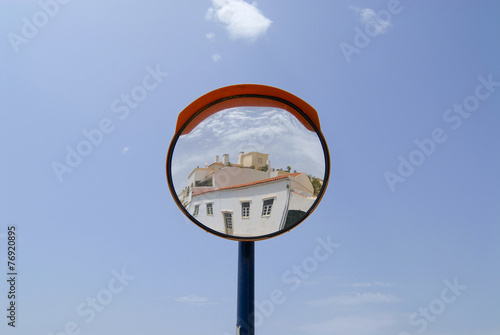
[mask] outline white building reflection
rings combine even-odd
[[[184,190],[179,194],[179,198],[190,214],[207,227],[229,235],[245,237],[260,236],[276,232],[292,226],[303,217],[313,204],[316,198],[312,183],[306,173],[275,170],[271,168],[268,154],[253,152],[247,153],[239,152],[238,163],[232,164],[229,160],[229,155],[224,154],[221,162],[216,155],[215,162],[202,168],[196,168],[188,175],[188,183]]]

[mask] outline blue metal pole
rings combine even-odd
[[[246,242],[239,241],[238,275],[237,312],[237,335],[255,335],[254,328],[254,241]]]

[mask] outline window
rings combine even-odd
[[[250,202],[243,202],[241,203],[242,209],[242,218],[249,218],[250,214]]]
[[[213,203],[207,203],[206,205],[207,215],[213,215]]]
[[[263,161],[262,158],[258,158],[258,163],[262,164]]]
[[[269,216],[271,213],[271,211],[274,199],[268,199],[263,201],[263,207],[262,216]]]
[[[199,212],[199,205],[195,205],[193,216],[197,216]]]

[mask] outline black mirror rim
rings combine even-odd
[[[325,139],[321,131],[305,112],[294,104],[285,99],[271,95],[257,94],[237,94],[221,98],[206,104],[195,112],[176,132],[169,146],[166,163],[166,175],[170,191],[177,205],[186,216],[194,223],[207,232],[226,239],[238,241],[255,241],[269,239],[285,233],[296,227],[301,223],[315,210],[322,198],[328,185],[330,172],[330,157],[328,147]],[[171,172],[171,166],[175,146],[179,138],[190,122],[208,108],[224,101],[239,98],[260,98],[278,101],[292,108],[304,117],[305,119],[314,130],[319,138],[322,146],[325,160],[325,172],[323,180],[323,184],[317,197],[313,204],[301,219],[288,228],[264,235],[247,237],[230,235],[219,232],[208,227],[193,217],[181,203],[176,193]],[[307,106],[314,110],[314,109],[302,100],[301,101]]]

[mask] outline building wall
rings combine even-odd
[[[260,236],[276,232],[297,222],[311,207],[316,199],[311,182],[305,173],[297,174],[291,174],[287,177],[276,180],[267,180],[274,173],[259,171],[254,169],[237,167],[224,167],[218,170],[207,168],[196,168],[188,177],[188,187],[180,193],[181,200],[186,209],[202,223],[208,227],[217,231],[235,236]],[[269,215],[263,215],[263,207],[265,199],[273,199],[272,209]],[[213,181],[213,186],[196,186],[196,181],[211,177]],[[250,214],[248,218],[242,216],[242,202],[250,202]],[[232,221],[232,231],[228,233],[225,220],[225,213],[230,213]],[[260,155],[263,161],[269,155],[252,152],[246,156],[256,160]],[[208,203],[212,204],[212,213],[207,213],[207,207]],[[195,216],[195,207],[198,206],[198,212]]]
[[[302,173],[294,178],[293,177],[292,184],[292,188],[307,193],[314,194],[314,188],[309,178],[305,173]]]
[[[266,166],[269,155],[270,154],[266,154],[257,152],[248,152],[250,153],[243,154],[242,157],[243,166],[248,167],[252,166],[256,169],[259,169]]]
[[[278,231],[286,218],[289,198],[289,179],[283,179],[267,183],[241,188],[214,191],[196,196],[193,196],[188,211],[194,215],[195,206],[199,204],[199,211],[196,217],[199,221],[208,227],[220,232],[226,233],[224,217],[224,213],[232,213],[232,227],[234,236],[257,236],[264,235]],[[270,216],[262,216],[263,204],[264,199],[274,199]],[[241,202],[250,202],[250,218],[242,218]],[[213,215],[207,215],[207,203],[213,203]],[[210,194],[210,198],[206,197]]]
[[[307,196],[302,193],[298,193],[294,191],[291,192],[291,193],[289,205],[289,210],[299,210],[305,212],[307,212],[311,207],[316,199],[316,196],[311,195]]]
[[[214,172],[214,187],[224,187],[237,185],[252,182],[269,178],[269,173],[252,169],[246,168],[231,167],[227,167]]]
[[[195,185],[195,181],[199,181],[204,179],[215,171],[214,169],[206,168],[195,168],[188,177],[188,186],[192,188]]]

